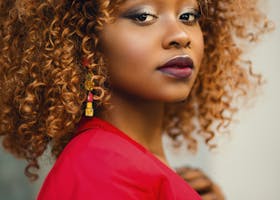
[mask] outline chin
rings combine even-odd
[[[167,103],[177,103],[184,102],[188,97],[189,96],[185,96],[185,97],[173,99],[166,102]]]
[[[164,102],[167,103],[179,103],[184,101],[189,97],[189,93],[190,92],[178,95],[171,95],[165,98],[164,97]]]

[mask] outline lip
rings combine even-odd
[[[192,74],[194,68],[194,64],[192,59],[188,56],[177,56],[173,58],[172,58],[163,65],[157,68],[159,71],[168,76],[173,77],[179,79],[184,79],[189,78]]]

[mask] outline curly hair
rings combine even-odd
[[[0,0],[0,131],[3,141],[3,147],[16,156],[27,160],[28,164],[24,173],[32,180],[36,180],[38,176],[32,171],[39,168],[38,159],[44,152],[49,144],[51,144],[52,154],[57,157],[66,145],[74,136],[77,125],[81,119],[87,94],[83,86],[88,70],[95,74],[92,78],[94,85],[94,108],[98,110],[110,99],[110,92],[107,86],[107,75],[104,59],[98,47],[99,40],[98,35],[104,24],[112,20],[114,13],[123,0],[14,0],[8,1]],[[194,134],[196,126],[199,130],[195,132],[204,137],[207,144],[213,138],[219,127],[224,126],[232,120],[232,114],[237,110],[232,103],[233,98],[237,93],[245,97],[247,89],[257,84],[260,78],[252,73],[250,62],[242,62],[243,49],[236,44],[236,39],[254,42],[265,32],[269,30],[268,22],[264,15],[257,9],[257,0],[242,1],[242,4],[232,0],[199,0],[202,14],[200,21],[205,41],[205,54],[202,66],[195,84],[190,95],[185,102],[178,104],[166,105],[165,130],[174,140],[180,132],[187,140],[189,149],[195,150],[197,146],[197,140]],[[83,59],[88,61],[87,69],[82,64]]]

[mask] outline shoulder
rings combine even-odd
[[[103,130],[102,128],[96,127],[84,132],[76,136],[66,147],[60,156],[57,162],[59,164],[61,159],[63,164],[66,159],[72,163],[79,163],[79,168],[82,163],[87,163],[87,166],[95,166],[94,169],[96,170],[98,166],[107,167],[111,167],[115,168],[121,165],[126,165],[133,164],[135,160],[144,159],[146,158],[145,151],[136,147],[136,146],[114,133],[107,130]],[[118,163],[120,165],[115,165]]]
[[[124,165],[129,165],[131,160],[135,157],[127,156],[130,154],[139,154],[138,149],[133,148],[130,143],[124,140],[117,135],[111,132],[97,127],[92,129],[87,130],[73,138],[71,142],[67,145],[55,164],[54,168],[69,167],[68,163],[71,163],[71,170],[78,169],[83,169],[83,173],[90,169],[91,175],[100,170],[104,171],[108,169],[111,171],[115,169],[120,168]]]
[[[41,193],[45,193],[53,188],[57,193],[58,187],[61,192],[64,191],[64,195],[69,194],[70,188],[75,188],[76,193],[86,193],[89,195],[93,194],[97,195],[101,193],[107,193],[111,190],[112,194],[139,196],[144,195],[154,195],[151,188],[156,187],[157,183],[156,179],[150,177],[154,176],[151,164],[149,164],[144,152],[114,133],[98,128],[93,129],[90,129],[76,136],[66,147],[50,172],[41,190]],[[150,180],[155,180],[154,182]]]

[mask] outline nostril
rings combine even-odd
[[[188,41],[186,44],[185,48],[187,48],[191,49],[191,41]]]
[[[169,45],[176,48],[187,48],[191,49],[191,41],[186,42],[188,43],[182,44],[176,41],[172,41],[172,43],[171,41]]]
[[[170,46],[172,46],[176,48],[180,48],[181,47],[180,43],[176,42],[177,41],[172,41],[171,43],[170,41]]]

